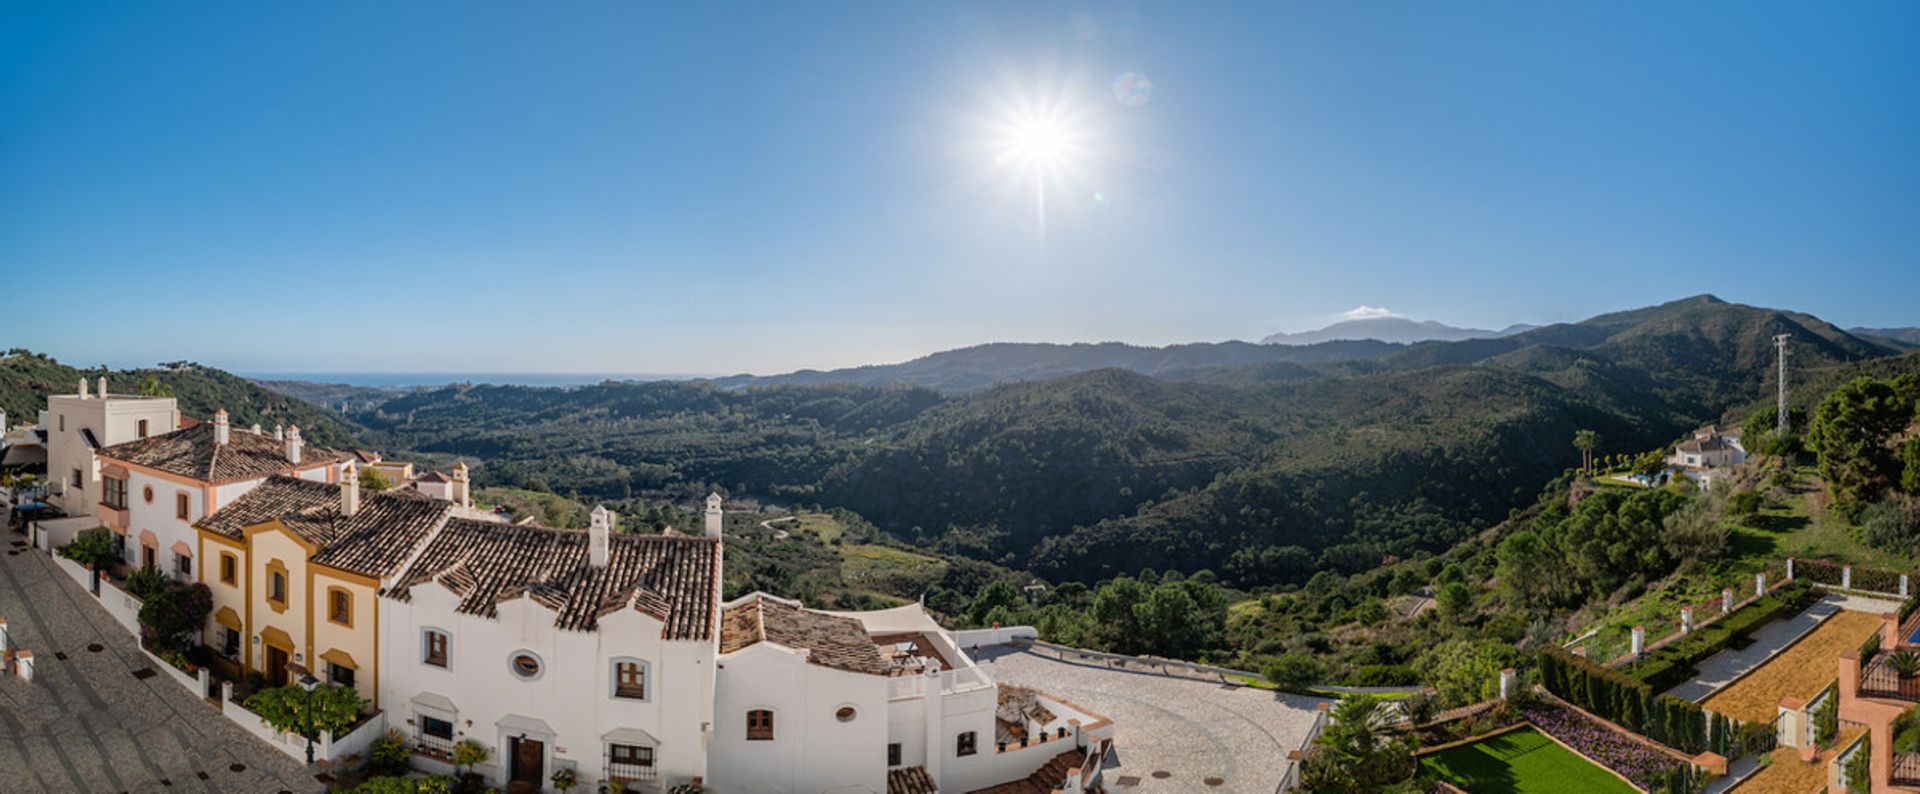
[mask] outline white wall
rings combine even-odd
[[[806,662],[798,653],[764,641],[722,659],[716,693],[715,731],[712,746],[713,791],[728,794],[740,792],[886,791],[886,753],[890,723],[886,677],[845,671]],[[757,708],[774,711],[774,740],[746,740],[746,713]],[[840,708],[851,706],[856,711],[853,721],[841,723],[836,715]]]
[[[491,749],[494,758],[483,771],[498,785],[506,776],[507,733],[498,724],[510,715],[541,720],[555,733],[546,743],[545,774],[570,763],[588,791],[602,778],[607,733],[619,729],[640,730],[656,739],[656,769],[665,783],[679,783],[708,775],[702,728],[712,723],[715,643],[708,641],[663,641],[661,622],[633,610],[621,610],[601,618],[599,632],[561,631],[554,626],[554,613],[523,597],[499,605],[497,620],[456,612],[456,596],[435,582],[412,587],[410,602],[381,599],[381,686],[383,706],[391,716],[389,724],[412,737],[417,731],[415,697],[425,692],[452,700],[457,709],[456,740],[473,740]],[[648,699],[640,701],[612,698],[612,659],[632,657],[649,663]],[[421,631],[430,626],[450,634],[448,670],[423,664]],[[510,670],[509,659],[518,650],[529,650],[542,659],[543,673],[535,680],[522,680]]]
[[[140,559],[140,539],[142,530],[152,531],[156,537],[156,568],[177,579],[185,578],[176,575],[172,547],[177,542],[182,542],[197,555],[199,545],[197,532],[191,525],[206,515],[205,491],[202,486],[185,484],[137,470],[129,471],[127,494],[128,521],[127,528],[127,562],[137,565]],[[187,494],[188,518],[184,520],[177,517],[176,494]],[[154,493],[150,504],[143,496],[149,486]],[[195,574],[190,580],[198,580],[197,572],[201,561],[195,558]],[[258,480],[248,482],[247,487],[258,484]]]
[[[48,432],[49,478],[58,483],[66,483],[75,467],[82,471],[82,486],[72,493],[49,499],[71,515],[92,514],[101,492],[99,477],[93,468],[94,455],[81,436],[81,429],[90,429],[100,445],[109,446],[138,439],[138,422],[143,419],[148,421],[149,435],[159,435],[176,430],[179,419],[176,401],[171,398],[117,397],[102,400],[96,395],[84,400],[71,392],[49,396],[46,422]]]

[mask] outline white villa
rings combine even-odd
[[[73,517],[91,515],[100,499],[102,489],[100,464],[96,455],[102,448],[175,431],[182,421],[174,398],[107,393],[107,382],[102,376],[96,393],[87,379],[81,378],[75,394],[50,395],[42,423],[47,434],[46,445],[49,484],[46,501]]]
[[[101,523],[114,531],[124,544],[124,557],[131,565],[157,568],[182,581],[197,581],[195,560],[201,553],[195,524],[275,476],[288,476],[313,482],[338,483],[346,453],[305,446],[298,427],[278,428],[269,436],[257,427],[236,434],[230,430],[227,412],[219,410],[212,421],[107,447],[96,452],[100,465],[100,492],[96,512]]]

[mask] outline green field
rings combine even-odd
[[[1475,794],[1547,794],[1555,792],[1578,792],[1600,794],[1633,794],[1634,789],[1608,771],[1557,744],[1536,730],[1530,727],[1422,757],[1422,769]]]

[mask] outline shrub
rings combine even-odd
[[[1902,497],[1893,497],[1867,507],[1862,516],[1862,537],[1869,544],[1879,549],[1911,554],[1920,543],[1920,500]]]
[[[179,651],[188,650],[198,645],[198,636],[211,610],[212,600],[210,590],[203,584],[179,585],[164,580],[160,587],[146,596],[137,616],[142,636],[152,648]]]
[[[1280,689],[1290,691],[1303,691],[1320,681],[1321,671],[1319,664],[1313,657],[1303,654],[1291,653],[1269,660],[1262,665],[1261,673],[1270,682]]]
[[[256,692],[243,702],[246,708],[260,715],[266,723],[279,731],[300,734],[307,728],[308,693],[295,684]],[[355,723],[368,704],[354,688],[328,684],[317,686],[311,695],[312,715],[312,729],[334,735],[342,734]]]
[[[1406,686],[1418,683],[1420,679],[1419,674],[1411,668],[1404,665],[1364,665],[1357,668],[1347,679],[1352,686],[1374,687],[1397,686]]]
[[[409,767],[411,753],[404,735],[399,731],[390,729],[380,737],[373,740],[369,747],[368,764],[368,771],[376,776],[385,775],[397,776],[405,774]]]
[[[145,601],[171,584],[170,580],[156,569],[149,567],[142,567],[131,572],[127,577],[124,583],[124,589],[136,597]]]
[[[111,532],[102,526],[79,532],[73,541],[59,549],[61,556],[87,566],[96,568],[103,567],[117,560],[113,552]]]
[[[1763,502],[1763,496],[1758,491],[1741,491],[1731,496],[1727,503],[1727,514],[1731,516],[1745,516],[1757,513],[1760,509]]]

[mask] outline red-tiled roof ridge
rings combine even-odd
[[[808,609],[796,601],[757,592],[731,602],[722,612],[721,653],[732,653],[764,641],[806,652],[809,663],[852,672],[885,676],[888,672],[888,667],[873,639],[858,619]]]
[[[711,639],[717,602],[719,541],[715,539],[617,533],[609,538],[609,562],[604,568],[590,565],[586,531],[549,528],[535,524],[509,524],[450,517],[445,526],[384,594],[403,602],[411,599],[411,587],[436,581],[460,598],[458,611],[494,618],[498,603],[524,596],[554,612],[558,628],[582,631],[597,630],[599,618],[628,606],[662,621],[665,639]]]

